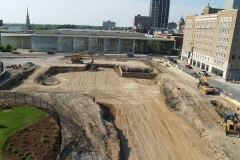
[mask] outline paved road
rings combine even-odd
[[[240,102],[240,84],[233,83],[229,83],[225,82],[225,81],[222,77],[216,76],[216,75],[212,73],[207,73],[209,74],[208,78],[209,82],[210,85],[215,87],[218,91],[225,95],[229,95],[228,96],[235,99]],[[192,65],[193,69],[189,69],[185,68],[186,62],[184,62],[177,58],[174,59],[176,59],[178,63],[177,65],[180,67],[182,67],[182,69],[185,73],[192,74],[190,73],[194,72],[198,74],[201,69],[194,66],[193,67]],[[197,76],[196,78],[198,78]]]

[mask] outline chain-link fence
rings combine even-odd
[[[57,138],[59,138],[57,140],[50,151],[46,153],[46,154],[43,158],[43,160],[49,160],[56,159],[58,155],[59,151],[61,147],[61,138],[62,140],[61,133],[61,125],[59,115],[57,111],[54,106],[46,101],[45,101],[40,98],[23,93],[10,92],[4,91],[0,91],[0,100],[2,107],[12,107],[16,106],[29,105],[37,108],[42,110],[50,115],[56,121],[58,125],[60,130]]]

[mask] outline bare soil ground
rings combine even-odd
[[[59,112],[66,117],[64,127],[65,140],[62,144],[69,147],[62,151],[62,158],[69,159],[80,157],[88,158],[92,155],[93,159],[120,159],[135,159],[139,160],[154,159],[200,159],[239,159],[240,139],[232,137],[226,137],[220,124],[221,118],[217,111],[220,109],[212,105],[211,101],[215,100],[225,108],[234,108],[234,106],[221,98],[220,96],[210,95],[206,95],[194,86],[194,80],[190,76],[186,76],[172,68],[167,68],[161,65],[148,61],[145,63],[138,61],[131,61],[107,60],[99,59],[94,62],[102,64],[113,64],[124,65],[132,67],[148,67],[147,65],[156,68],[159,73],[157,77],[152,80],[128,78],[120,77],[113,69],[100,67],[98,71],[88,71],[61,73],[54,76],[59,82],[50,86],[46,86],[39,84],[34,81],[39,74],[46,72],[53,63],[42,63],[39,68],[20,85],[13,88],[13,91],[29,92],[34,95],[39,95],[46,98],[54,103],[58,103],[62,108],[58,108]],[[64,60],[55,61],[54,66],[76,66],[63,59]],[[120,140],[121,154],[119,158],[116,136],[114,129],[116,127]],[[84,94],[95,97],[95,99],[102,109],[101,110],[95,102],[90,102],[89,98],[84,98]],[[72,119],[74,123],[78,123],[78,128],[71,123],[68,118]],[[79,139],[79,135],[83,135],[84,139]],[[86,153],[85,157],[82,152]],[[34,89],[35,93],[31,93]],[[81,150],[81,154],[77,152]]]
[[[13,89],[15,91],[27,91],[34,90],[40,92],[50,92],[71,93],[76,93],[87,94],[96,98],[96,102],[110,107],[114,110],[115,122],[121,141],[122,159],[202,159],[232,159],[237,158],[239,145],[233,145],[234,140],[225,136],[221,129],[219,116],[210,103],[210,100],[216,98],[213,96],[206,96],[200,91],[195,88],[192,80],[162,66],[157,67],[163,72],[153,80],[148,80],[119,77],[117,73],[112,69],[108,68],[102,68],[97,72],[86,71],[82,72],[74,72],[62,73],[55,76],[60,82],[52,86],[43,86],[34,82],[34,78],[39,74],[47,70],[50,65],[44,64],[35,72],[21,85]],[[191,95],[189,102],[186,102],[186,97],[180,99],[176,91],[171,88],[171,83],[175,83]],[[147,67],[145,63],[139,62],[121,62],[126,65]],[[113,61],[104,61],[101,63],[117,63]],[[203,131],[208,128],[210,131]],[[107,144],[111,147],[111,142]]]

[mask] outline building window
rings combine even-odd
[[[238,44],[239,39],[235,39],[235,44]]]
[[[234,47],[233,50],[235,52],[237,52],[237,47]]]
[[[230,64],[230,69],[233,69],[234,68],[234,64]]]
[[[235,58],[235,55],[232,55],[232,60],[236,59]]]

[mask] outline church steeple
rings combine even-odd
[[[27,7],[27,12],[26,21],[26,25],[27,29],[31,30],[31,26],[28,12],[28,8]]]

